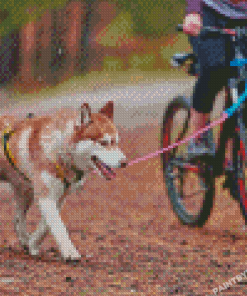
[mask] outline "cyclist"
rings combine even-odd
[[[234,50],[233,46],[230,42],[229,36],[210,37],[206,36],[198,36],[202,26],[214,26],[220,28],[233,28],[237,26],[247,26],[247,4],[245,0],[187,0],[187,13],[184,19],[183,27],[185,33],[189,34],[189,40],[193,47],[193,51],[197,55],[199,67],[197,73],[199,76],[194,88],[193,99],[193,107],[191,111],[191,119],[189,129],[191,135],[204,126],[209,120],[210,111],[212,110],[214,100],[217,94],[227,83],[229,78],[234,75],[235,67],[230,66],[230,62],[234,57]],[[188,148],[188,154],[213,154],[215,150],[215,146],[213,142],[208,139],[208,131],[195,140],[190,141]],[[244,58],[247,58],[247,40],[242,40],[241,47],[244,53]],[[244,118],[246,121],[246,112],[247,108],[244,109]],[[239,89],[240,93],[245,89]]]

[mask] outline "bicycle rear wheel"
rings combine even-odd
[[[202,227],[208,219],[213,205],[214,189],[212,167],[202,158],[197,158],[189,159],[187,153],[187,145],[182,145],[162,154],[161,153],[163,168],[163,175],[167,188],[169,197],[173,207],[174,211],[182,223],[191,226],[197,226]],[[163,125],[161,131],[161,144],[162,148],[166,148],[171,144],[179,141],[185,136],[188,129],[188,124],[190,117],[190,110],[191,106],[189,100],[184,97],[181,96],[174,98],[172,103],[170,103],[163,117]]]

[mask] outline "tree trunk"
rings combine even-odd
[[[4,84],[4,85],[10,81],[17,73],[19,69],[19,33],[16,29],[7,35],[0,38],[0,54],[1,58],[0,71],[0,84]]]
[[[95,4],[96,0],[91,0],[83,2],[83,8],[82,6],[83,11],[81,25],[81,42],[80,47],[81,51],[80,64],[80,71],[83,72],[87,70],[89,62],[90,46],[90,38],[92,27],[93,29],[92,22],[92,18],[94,14],[96,5]]]
[[[64,79],[67,79],[71,77],[75,74],[75,70],[78,70],[80,57],[80,42],[81,30],[82,8],[82,3],[79,1],[73,1],[68,4],[66,8],[65,23],[66,28],[64,44],[65,46],[65,53],[66,57],[64,70],[65,72],[63,76]]]
[[[51,34],[52,34],[51,30],[52,24],[51,13],[52,12],[48,11],[42,16],[40,23],[39,21],[38,36],[37,35],[38,43],[37,41],[38,46],[37,51],[40,55],[38,58],[38,66],[36,76],[38,81],[43,82],[50,84],[52,84],[52,79],[51,66],[50,68],[51,62]]]
[[[36,45],[36,29],[35,22],[29,22],[22,27],[20,33],[20,43],[21,57],[20,78],[23,83],[32,83],[34,79],[33,76],[33,66],[35,61]]]
[[[104,56],[104,52],[105,48],[97,43],[96,36],[116,17],[117,13],[117,9],[116,4],[105,1],[101,2],[97,1],[93,1],[93,3],[91,6],[91,15],[89,10],[88,13],[91,17],[90,24],[91,29],[88,33],[86,47],[88,47],[86,51],[86,58],[87,60],[84,67],[88,70],[102,70]]]

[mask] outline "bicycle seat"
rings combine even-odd
[[[171,65],[174,67],[179,67],[183,65],[186,61],[191,60],[194,62],[196,58],[196,55],[193,53],[189,53],[181,52],[183,53],[178,53],[174,55],[173,56],[171,60]]]

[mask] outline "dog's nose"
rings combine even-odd
[[[127,167],[127,162],[125,161],[121,161],[121,165],[120,163],[121,168],[123,168]]]
[[[96,156],[93,156],[91,157],[92,161],[96,161],[97,157],[96,159]]]

